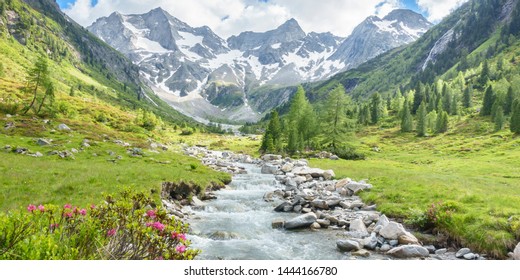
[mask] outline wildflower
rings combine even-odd
[[[45,207],[44,206],[40,204],[38,207],[38,210],[43,213],[44,211],[45,213]]]
[[[51,231],[52,230],[59,228],[59,224],[51,224],[50,227]]]
[[[117,232],[117,230],[115,229],[110,229],[109,231],[108,229],[107,236],[110,237],[115,236]]]
[[[73,213],[71,212],[65,212],[67,213],[63,213],[63,216],[67,218],[72,218],[73,217]]]
[[[65,204],[64,207],[64,209],[71,209],[72,208],[70,204]]]
[[[181,254],[185,252],[187,248],[185,245],[180,245],[176,247],[176,251]]]
[[[165,227],[165,225],[159,222],[149,223],[151,222],[147,223],[146,224],[147,227],[152,227],[157,230],[159,231],[163,231]]]
[[[186,239],[186,238],[185,234],[180,234],[177,236],[179,240],[185,241]]]
[[[80,215],[85,216],[87,212],[87,210],[85,209],[81,209],[79,212]]]
[[[91,211],[92,210],[96,208],[97,207],[93,204],[91,205],[90,206]]]
[[[153,210],[148,210],[146,213],[147,216],[151,218],[156,218],[156,216],[157,216],[155,211]]]
[[[32,212],[36,210],[36,206],[31,204],[29,206],[28,204],[27,210],[30,212]]]

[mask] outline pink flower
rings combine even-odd
[[[71,209],[71,205],[69,204],[65,204],[64,207],[64,209]]]
[[[90,206],[91,211],[92,210],[96,208],[97,207],[93,204],[91,205]]]
[[[110,237],[115,236],[117,232],[117,230],[115,229],[110,229],[109,231],[108,229],[107,236]]]
[[[50,226],[51,230],[59,228],[59,224],[51,224]]]
[[[38,210],[43,213],[44,211],[45,213],[45,207],[44,206],[40,204],[38,207]]]
[[[187,248],[185,245],[180,245],[176,247],[176,251],[181,254],[185,252]]]
[[[63,216],[67,218],[72,218],[73,217],[73,213],[71,212],[65,212],[67,213],[63,213]]]
[[[165,225],[159,222],[157,222],[151,223],[150,222],[146,223],[147,228],[148,227],[152,227],[157,230],[162,231],[164,230],[165,226]]]
[[[178,239],[184,241],[186,240],[186,238],[185,234],[181,233],[172,232],[172,239]]]
[[[85,209],[81,209],[79,212],[80,215],[85,216],[87,212],[87,210]]]
[[[28,204],[27,210],[30,212],[32,212],[36,210],[36,206],[31,204],[29,206]]]
[[[148,210],[146,213],[147,216],[151,218],[156,218],[156,212],[153,210]]]

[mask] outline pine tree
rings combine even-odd
[[[451,106],[450,110],[451,108],[450,114],[453,115],[458,115],[460,114],[459,107],[459,98],[457,94],[454,94],[452,98]]]
[[[39,90],[44,87],[50,85],[50,73],[47,59],[41,55],[36,62],[33,68],[29,69],[27,73],[28,76],[27,81],[27,86],[25,89],[33,94],[33,98],[30,104],[26,108],[23,114],[27,114],[28,111],[34,106],[36,101],[38,97]]]
[[[452,110],[452,99],[453,101],[451,90],[449,89],[447,84],[445,84],[443,88],[443,110],[447,112],[451,112]]]
[[[488,62],[486,59],[483,64],[483,65],[480,77],[479,78],[479,83],[481,87],[484,87],[487,83],[489,81],[490,71],[489,67]]]
[[[464,108],[470,108],[473,106],[473,102],[472,100],[473,96],[473,92],[472,85],[467,85],[469,86],[465,88],[463,96],[463,104]]]
[[[485,94],[483,102],[483,106],[480,113],[483,116],[490,116],[491,114],[493,103],[494,105],[495,98],[492,86],[489,86],[486,91]]]
[[[511,132],[518,134],[520,134],[520,100],[518,99],[517,99],[513,102],[511,118],[510,123],[510,128]]]
[[[434,110],[429,113],[428,112],[427,119],[427,127],[429,131],[434,132],[436,131],[436,124],[438,115],[436,110]]]
[[[425,96],[424,87],[422,83],[419,83],[416,88],[415,90],[413,103],[412,114],[416,114],[417,111],[421,103],[426,99]]]
[[[438,113],[436,128],[436,133],[438,133],[438,134],[447,132],[448,128],[449,117],[447,112],[443,111],[439,112],[441,113]]]
[[[267,152],[277,152],[281,151],[282,147],[282,133],[281,124],[277,110],[273,110],[268,126],[264,135],[260,150]]]
[[[516,98],[516,95],[511,85],[508,89],[504,106],[504,113],[505,115],[509,115],[512,111],[512,109],[513,103]]]
[[[348,100],[343,86],[337,86],[329,95],[326,101],[326,105],[324,121],[324,126],[326,143],[331,146],[335,153],[339,147],[341,142],[344,141],[346,130],[346,121],[347,119],[345,109],[348,104]]]
[[[499,106],[496,113],[494,120],[495,126],[495,131],[499,131],[503,129],[505,120],[504,111],[502,107],[503,106]]]
[[[405,107],[404,105],[403,111],[401,115],[401,132],[411,132],[413,129],[413,121],[412,116],[410,110],[410,106],[407,105],[408,102],[405,102]]]
[[[419,106],[417,114],[417,132],[418,136],[422,137],[426,136],[428,127],[427,126],[427,111],[425,103],[424,102]]]
[[[300,147],[306,142],[310,143],[311,139],[317,134],[316,115],[314,110],[305,95],[305,92],[302,86],[299,86],[297,91],[291,102],[290,109],[288,116],[288,127],[295,130],[296,137],[294,137],[291,148],[293,152],[301,149]],[[301,144],[299,138],[303,138],[303,142]]]
[[[376,93],[372,95],[370,104],[371,122],[373,125],[378,124],[380,120],[382,117],[382,99],[380,93]]]

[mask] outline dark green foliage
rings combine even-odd
[[[423,101],[419,107],[417,113],[417,134],[419,137],[423,137],[427,135],[428,126],[427,125],[427,111],[425,103]]]
[[[510,86],[507,93],[504,106],[504,113],[505,115],[509,115],[512,111],[513,104],[515,99],[516,99],[516,94],[511,86]]]
[[[447,132],[448,130],[449,117],[447,112],[443,111],[442,111],[438,113],[438,114],[436,126],[436,133],[440,134],[443,133]]]
[[[494,119],[495,129],[495,131],[499,131],[503,129],[504,127],[505,120],[504,111],[502,107],[503,106],[498,106]]]
[[[483,104],[480,114],[483,116],[490,116],[492,111],[492,107],[495,101],[495,94],[494,94],[492,86],[489,86],[486,90],[484,97]]]
[[[364,126],[366,126],[370,124],[372,120],[370,110],[369,105],[365,104],[363,105],[361,105],[361,109],[359,114],[358,117],[358,123]]]
[[[410,110],[410,106],[406,105],[409,103],[405,101],[405,105],[401,114],[401,132],[411,132],[413,129],[413,121],[412,116]]]
[[[347,131],[347,119],[346,115],[345,110],[349,102],[345,93],[345,90],[343,86],[339,86],[332,91],[326,101],[326,110],[325,115],[323,119],[325,138],[326,145],[331,147],[334,152],[338,150],[340,143],[345,142],[345,135]]]
[[[264,135],[261,147],[261,151],[269,153],[273,153],[280,152],[282,148],[282,132],[280,119],[277,111],[272,111],[270,121]]]
[[[378,93],[374,93],[371,98],[370,105],[371,123],[374,124],[378,124],[382,117],[383,113],[382,107],[383,105],[382,99],[380,94]]]
[[[483,64],[482,70],[478,81],[481,88],[485,87],[485,86],[489,80],[490,76],[490,71],[489,67],[488,62],[486,59]]]
[[[471,108],[473,105],[473,90],[472,85],[469,85],[469,86],[465,88],[463,95],[463,104],[464,108]]]
[[[416,114],[417,111],[420,105],[426,98],[424,90],[424,87],[422,83],[419,83],[415,90],[414,98],[413,103],[412,114]]]
[[[511,132],[518,134],[520,134],[520,100],[518,99],[517,99],[513,102],[513,106],[512,113],[510,123],[510,128]]]
[[[354,148],[341,146],[343,147],[341,147],[337,148],[334,152],[339,158],[347,160],[364,160],[367,158],[366,157],[363,153],[357,152]]]
[[[44,97],[41,103],[37,112],[39,112],[47,96],[50,95],[54,96],[54,90],[50,76],[48,61],[46,57],[40,56],[36,62],[34,66],[27,71],[27,85],[25,89],[26,92],[33,95],[32,99],[29,105],[24,110],[23,114],[27,114],[29,110],[34,109],[33,107],[35,106],[41,89],[45,89]]]

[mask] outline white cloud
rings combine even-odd
[[[424,11],[428,13],[428,19],[433,22],[437,22],[441,20],[451,12],[462,5],[469,0],[417,0],[418,6]]]
[[[271,0],[267,1],[251,0],[198,0],[182,1],[160,0],[99,0],[95,7],[90,6],[91,0],[78,0],[73,4],[64,10],[68,15],[82,25],[87,26],[94,22],[97,18],[110,15],[114,10],[124,14],[143,13],[160,6],[176,17],[194,27],[206,25],[223,38],[238,34],[244,31],[254,31],[261,32],[276,28],[290,18],[295,18],[306,32],[325,32],[329,31],[340,36],[348,36],[355,27],[367,17],[371,15],[384,16],[393,9],[399,7],[399,0],[323,0],[319,1],[313,0]],[[432,1],[418,0],[424,2],[434,2]],[[426,3],[424,7],[429,7]]]

